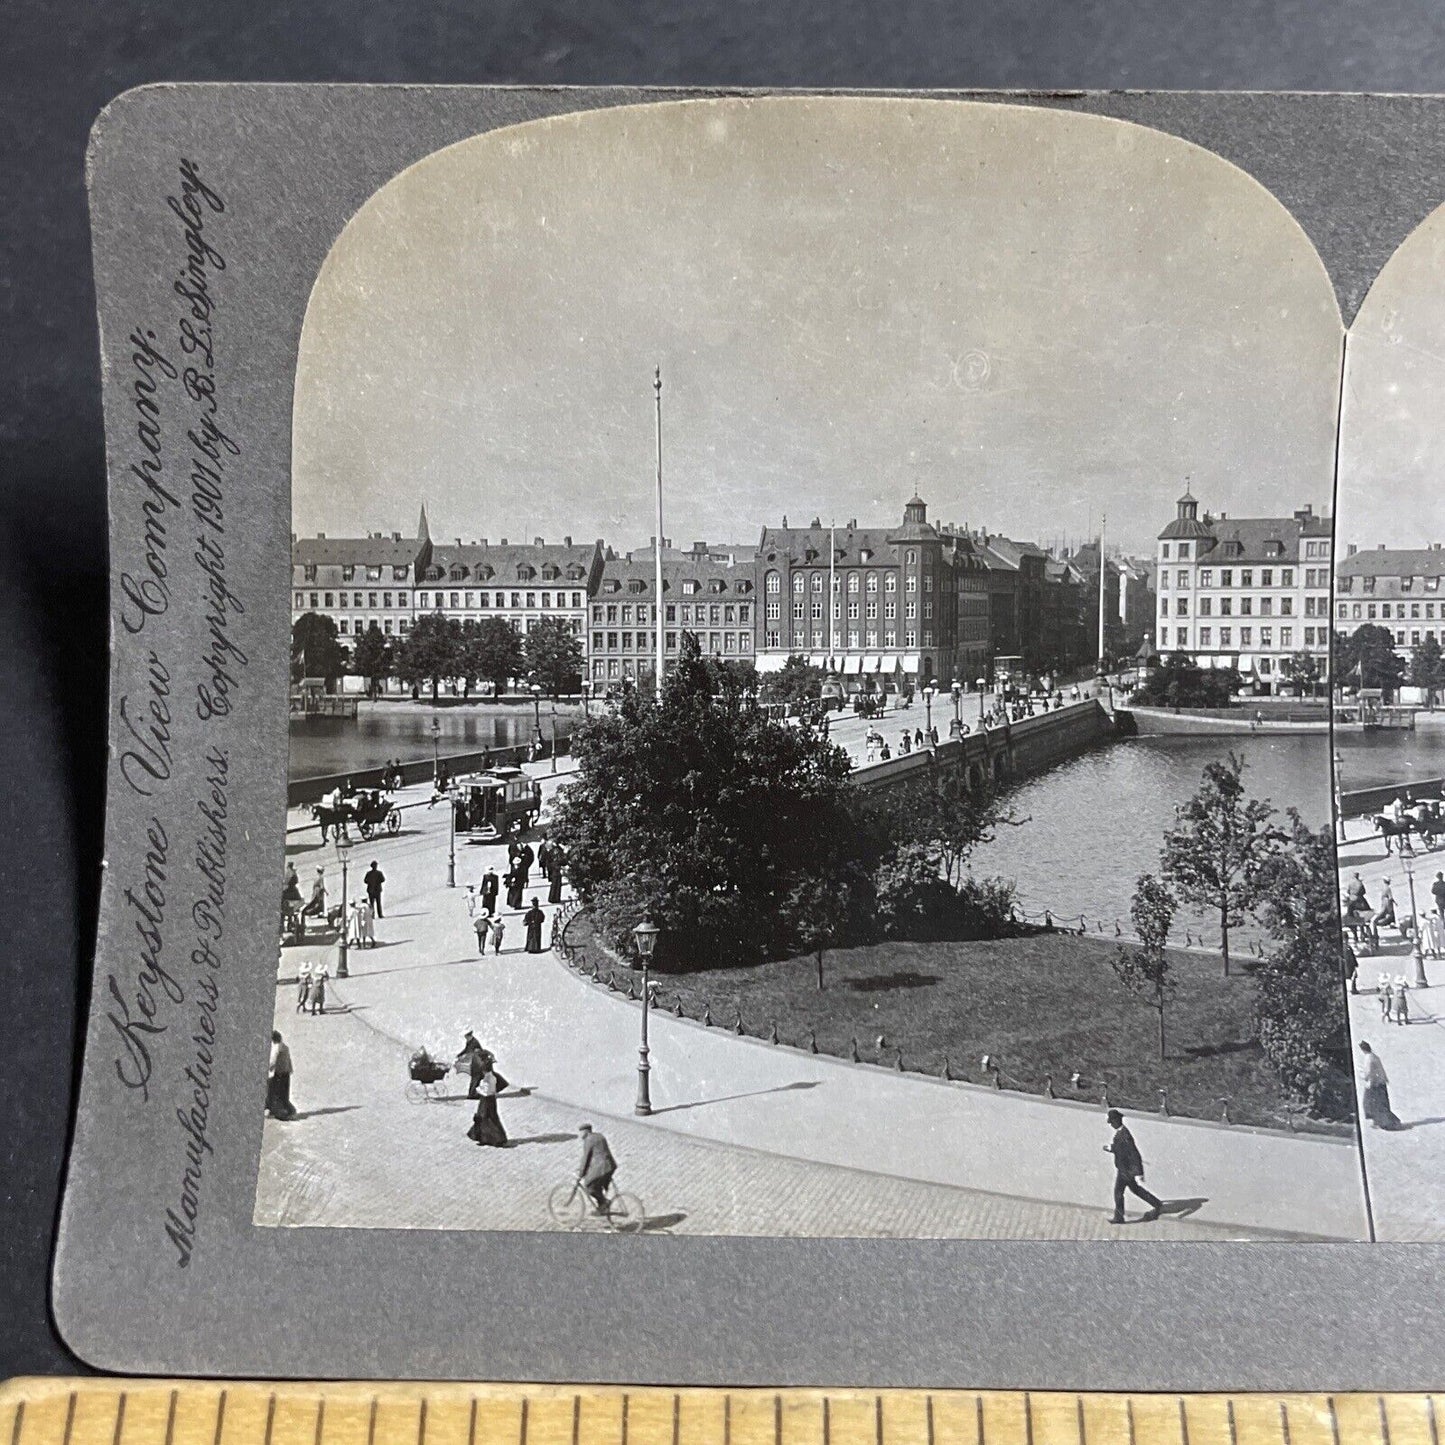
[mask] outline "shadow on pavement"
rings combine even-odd
[[[1164,1200],[1160,1212],[1161,1217],[1187,1217],[1197,1213],[1202,1206],[1208,1202],[1207,1197]]]
[[[688,1216],[683,1212],[675,1212],[667,1214],[650,1216],[644,1222],[641,1232],[667,1232],[685,1221]]]
[[[348,1105],[346,1106],[333,1106],[309,1110],[302,1110],[293,1116],[293,1121],[297,1121],[337,1114],[342,1114],[360,1109],[362,1105]]]
[[[553,1144],[572,1143],[576,1141],[577,1135],[570,1133],[547,1133],[531,1136],[513,1138],[508,1141],[507,1147],[514,1148],[532,1144]]]
[[[677,1112],[755,1097],[760,1097],[777,1093],[815,1088],[821,1084],[821,1080],[807,1080],[760,1090],[696,1101],[653,1109],[654,1114]]]

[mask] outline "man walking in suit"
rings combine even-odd
[[[1122,1114],[1115,1108],[1107,1113],[1107,1121],[1115,1130],[1113,1138],[1103,1151],[1113,1154],[1116,1172],[1114,1186],[1114,1212],[1111,1223],[1125,1224],[1124,1201],[1126,1189],[1143,1200],[1151,1207],[1142,1217],[1143,1221],[1151,1221],[1159,1217],[1163,1207],[1162,1201],[1143,1187],[1144,1162],[1130,1130],[1125,1126]]]
[[[382,890],[385,880],[384,874],[380,870],[377,863],[374,859],[363,880],[368,898],[376,918],[384,917],[382,906]]]
[[[481,879],[480,890],[480,900],[484,913],[489,916],[495,912],[499,890],[499,878],[494,868],[489,866]]]

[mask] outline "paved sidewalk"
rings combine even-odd
[[[938,1082],[796,1052],[654,1013],[652,1035],[654,1117],[638,1127],[873,1175],[1070,1208],[1095,1208],[1110,1189],[1109,1132],[1099,1109]],[[478,959],[462,890],[445,888],[447,829],[445,809],[409,808],[403,836],[357,849],[357,878],[374,855],[387,875],[386,917],[378,926],[380,948],[352,953],[352,978],[334,990],[369,1025],[395,1040],[451,1058],[469,1026],[492,1049],[507,1077],[573,1109],[628,1120],[635,1092],[640,1008],[573,975],[554,956],[522,954],[520,919],[509,917],[508,952]],[[1366,1228],[1358,1155],[1351,1143],[1136,1116],[1130,1121],[1149,1166],[1149,1184],[1169,1199],[1192,1200],[1193,1220],[1243,1237],[1284,1234],[1362,1239]],[[505,850],[462,839],[458,847],[458,884],[472,881]],[[294,834],[287,846],[305,879],[308,860],[324,855],[315,831]],[[282,964],[290,974],[306,950],[286,949]],[[297,1050],[298,1072],[306,1068],[304,1040]]]
[[[1352,1043],[1365,1039],[1379,1055],[1389,1078],[1392,1107],[1407,1127],[1400,1131],[1384,1131],[1365,1125],[1362,1137],[1376,1237],[1381,1240],[1445,1241],[1445,959],[1425,958],[1428,988],[1416,988],[1412,948],[1392,929],[1383,929],[1380,954],[1359,954],[1357,983],[1360,993],[1349,1000]],[[1383,840],[1367,833],[1367,820],[1351,819],[1338,855],[1342,887],[1358,870],[1373,908],[1379,908],[1383,880],[1389,878],[1400,918],[1410,912],[1409,883],[1398,854],[1386,854]],[[1381,1019],[1377,982],[1381,973],[1407,979],[1410,1023],[1404,1026]],[[1445,848],[1431,854],[1417,842],[1414,867],[1417,910],[1422,914],[1434,908],[1430,889],[1437,871],[1445,871]]]

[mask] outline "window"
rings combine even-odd
[[[1191,544],[1188,542],[1180,542],[1178,545],[1178,557],[1182,560],[1189,559]]]
[[[1169,641],[1169,629],[1166,627],[1161,627],[1159,631],[1159,644],[1161,648],[1167,646]]]
[[[793,619],[797,622],[801,622],[805,620],[805,609],[806,605],[804,601],[800,599],[793,602]]]
[[[870,593],[876,593],[878,590],[878,574],[870,572],[866,578],[866,591]],[[867,555],[866,553],[863,560],[867,560]]]
[[[403,582],[408,579],[409,569],[408,565],[403,564],[398,566],[393,566],[392,570],[393,580],[397,582]]]
[[[1398,630],[1395,635],[1397,645],[1404,645],[1405,641],[1405,634],[1404,630]]]
[[[591,645],[594,652],[600,652],[603,647],[603,634],[600,632],[593,632]]]
[[[1410,618],[1417,621],[1420,617],[1420,605],[1417,601],[1410,604]]]
[[[1240,570],[1240,585],[1243,587],[1251,587],[1254,585],[1253,578],[1253,569],[1249,568],[1245,568]]]
[[[309,593],[309,605],[312,610],[316,609],[319,605],[319,594],[315,592]]]
[[[1189,573],[1184,570],[1180,570],[1177,575],[1177,585],[1182,588],[1187,588],[1189,584]]]
[[[1273,599],[1269,597],[1260,599],[1260,615],[1265,616],[1269,616],[1273,614]]]
[[[324,594],[324,604],[326,608],[331,609],[334,605],[333,594],[329,592]]]
[[[779,601],[769,600],[766,604],[766,615],[768,622],[780,620],[781,614]]]
[[[1374,593],[1376,589],[1376,578],[1370,574],[1361,578],[1362,586],[1362,590],[1366,593]]]
[[[906,552],[906,564],[910,567],[915,566],[917,561],[917,552],[911,549]]]
[[[905,632],[905,645],[910,648],[917,646],[917,635],[915,631],[909,630]]]
[[[1221,598],[1219,611],[1221,616],[1228,616],[1232,615],[1233,607],[1233,599],[1227,596]]]
[[[889,573],[885,576],[884,589],[886,593],[896,593],[897,589],[897,576],[893,573]]]
[[[1170,558],[1170,545],[1167,541],[1161,544],[1161,560],[1167,560]]]
[[[1242,597],[1240,601],[1239,613],[1243,616],[1249,616],[1253,614],[1253,599],[1250,597]]]
[[[905,617],[910,620],[916,619],[917,615],[917,602],[911,601],[906,603]]]
[[[304,608],[305,604],[304,598],[304,594],[297,591],[294,595],[294,608],[298,610]]]
[[[1273,644],[1273,629],[1270,627],[1261,627],[1259,631],[1260,633],[1260,646],[1263,648],[1270,648]]]
[[[1198,585],[1201,587],[1211,587],[1213,584],[1213,574],[1212,569],[1205,568],[1200,570],[1198,577]]]
[[[1233,569],[1227,568],[1221,570],[1221,586],[1225,587],[1229,587],[1233,586]]]
[[[1206,648],[1212,645],[1211,641],[1212,629],[1209,627],[1201,627],[1199,630],[1199,646]]]
[[[1198,606],[1198,615],[1202,617],[1211,615],[1212,611],[1212,598],[1206,596],[1199,599]]]
[[[346,635],[348,631],[348,620],[344,618],[340,620],[338,627],[338,632],[342,635]]]
[[[393,635],[393,623],[392,619],[388,618],[383,621],[384,634],[388,636]]]
[[[1188,599],[1184,597],[1179,597],[1176,601],[1176,615],[1181,616],[1187,616],[1189,610],[1188,603]]]
[[[859,603],[851,600],[848,604],[848,620],[855,621],[859,620],[860,614]]]
[[[823,613],[823,605],[821,599],[814,599],[811,605],[811,617],[813,621],[818,621],[822,619]]]
[[[317,564],[306,564],[304,567],[304,580],[309,583],[314,583],[317,579]]]
[[[748,625],[751,621],[751,609],[750,604],[739,604],[739,622],[743,625]]]
[[[1281,586],[1289,588],[1294,586],[1294,570],[1291,568],[1283,568],[1280,575]]]
[[[1424,579],[1424,590],[1431,592],[1438,591],[1440,580],[1438,576],[1429,576]]]
[[[869,621],[876,620],[878,616],[878,604],[876,600],[869,600],[866,604],[866,616]]]
[[[895,620],[897,613],[897,604],[893,601],[887,601],[885,604],[885,620]]]
[[[905,592],[914,593],[917,591],[917,576],[909,575],[905,580]]]
[[[765,583],[765,589],[768,594],[777,594],[781,589],[781,581],[780,574],[774,571],[767,572]],[[797,582],[800,578],[795,580],[795,591]]]
[[[847,591],[851,594],[859,593],[860,587],[859,573],[854,572],[848,574],[847,585]]]
[[[1240,630],[1240,646],[1246,648],[1252,646],[1252,635],[1253,629],[1249,627],[1242,627]]]
[[[1220,630],[1220,645],[1224,648],[1228,648],[1232,646],[1232,628],[1223,626]]]
[[[606,621],[611,624],[618,622],[618,606],[615,604],[609,604],[606,609]]]
[[[1180,627],[1176,629],[1176,645],[1181,648],[1188,646],[1188,631],[1187,627]]]
[[[397,601],[397,606],[404,609],[408,604],[408,594],[404,591],[396,593]]]
[[[551,600],[552,594],[545,592],[541,593],[541,605],[544,609],[551,607]],[[559,605],[560,603],[560,593],[559,595]]]
[[[1285,596],[1280,599],[1280,615],[1285,616],[1293,615],[1293,597]],[[1313,603],[1315,599],[1311,598],[1307,600],[1307,604]]]

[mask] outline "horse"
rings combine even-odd
[[[1397,823],[1387,815],[1379,814],[1373,818],[1374,829],[1385,841],[1387,855],[1394,851],[1391,844],[1392,839],[1399,838],[1401,852],[1414,852],[1410,842],[1410,834],[1422,831],[1412,818],[1407,816]]]
[[[322,803],[312,804],[311,816],[320,823],[322,843],[328,842],[328,829],[334,829],[338,837],[347,838],[347,826],[353,815],[352,806],[345,804],[338,809]]]

